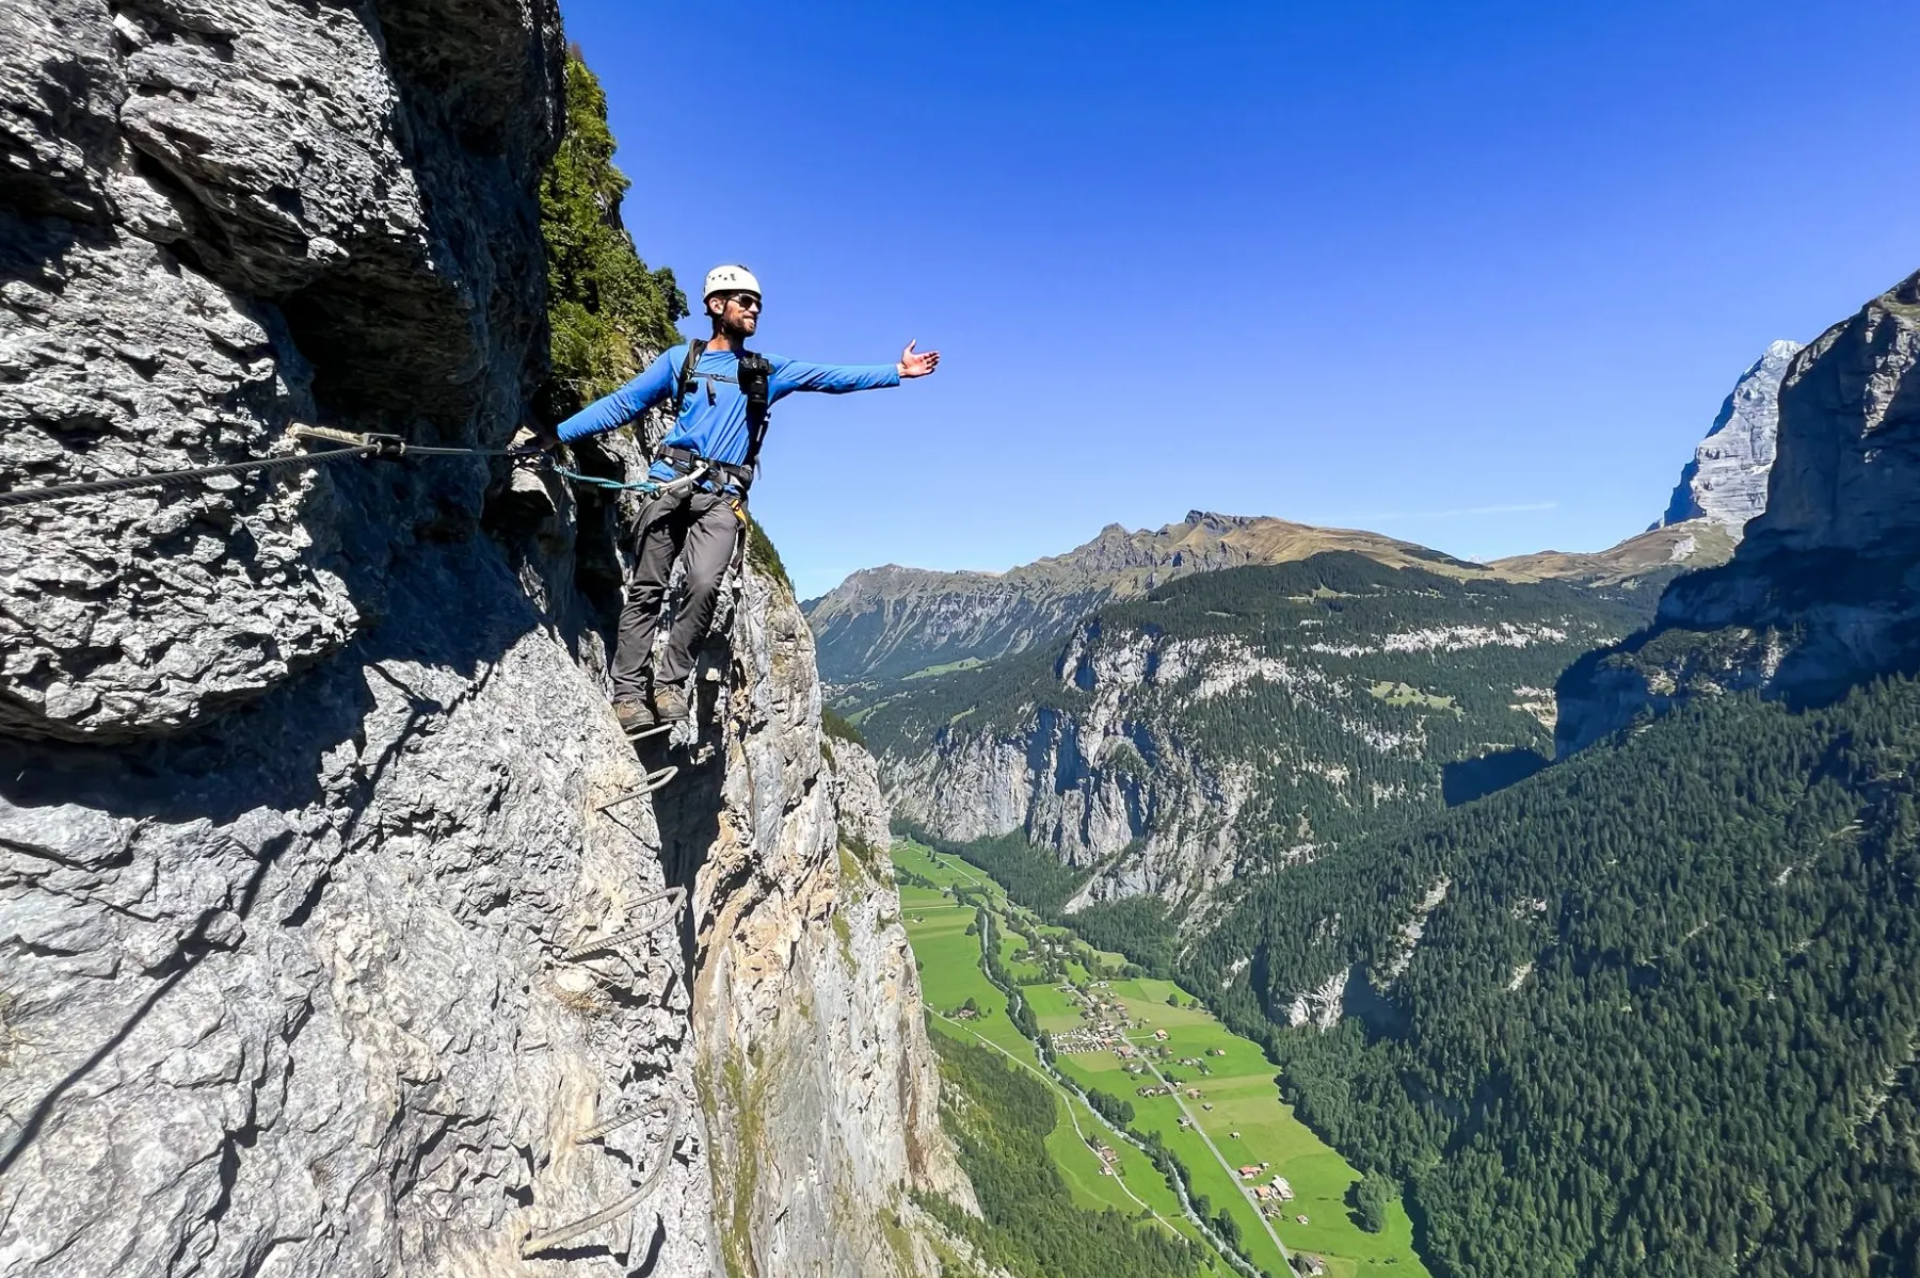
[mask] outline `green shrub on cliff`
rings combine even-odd
[[[615,142],[607,122],[606,98],[599,82],[575,48],[569,51],[566,69],[566,131],[541,183],[542,229],[547,248],[552,369],[538,408],[552,421],[565,416],[635,376],[648,356],[681,340],[673,322],[688,313],[687,301],[669,269],[649,270],[637,254],[620,217],[621,202],[630,182],[613,164]]]

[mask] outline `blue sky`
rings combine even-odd
[[[643,258],[673,268],[691,292],[712,263],[743,260],[760,275],[768,298],[758,346],[788,356],[846,362],[890,362],[910,336],[946,356],[938,375],[891,392],[789,398],[777,411],[754,503],[805,596],[875,563],[998,570],[1082,543],[1108,522],[1158,527],[1197,508],[1371,528],[1467,557],[1606,547],[1650,522],[1738,374],[1777,336],[1806,341],[1920,265],[1920,176],[1901,76],[1920,39],[1920,8],[1908,0],[1572,3],[729,5],[562,0],[568,31],[603,79],[631,190],[624,215]]]

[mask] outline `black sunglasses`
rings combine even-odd
[[[743,309],[756,308],[764,309],[761,299],[758,294],[744,291],[731,294],[729,300]]]

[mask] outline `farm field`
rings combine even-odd
[[[1183,1215],[1175,1193],[1145,1155],[1124,1142],[1115,1140],[1083,1101],[1051,1081],[1039,1067],[1033,1045],[1007,1017],[1005,997],[987,979],[979,964],[979,937],[965,932],[976,916],[973,908],[957,905],[946,893],[901,883],[902,910],[920,967],[923,993],[935,1032],[994,1046],[1051,1087],[1059,1109],[1059,1121],[1044,1143],[1077,1205],[1092,1210],[1114,1209],[1132,1216],[1149,1209],[1160,1219],[1155,1228],[1169,1229],[1204,1247],[1204,1241]],[[1100,1159],[1086,1144],[1081,1133],[1098,1137],[1116,1151],[1115,1175],[1102,1175]],[[956,873],[908,861],[905,868],[941,882],[963,881]],[[971,998],[980,1014],[973,1020],[956,1020],[950,1016]],[[1231,1278],[1233,1271],[1216,1257],[1207,1278]]]
[[[1157,1084],[1152,1073],[1128,1073],[1129,1063],[1111,1050],[1058,1052],[1055,1066],[1078,1085],[1130,1103],[1136,1135],[1156,1134],[1189,1170],[1192,1192],[1233,1215],[1243,1253],[1272,1275],[1291,1273],[1266,1231],[1247,1187],[1285,1177],[1294,1195],[1269,1222],[1287,1250],[1320,1255],[1333,1278],[1425,1278],[1427,1271],[1413,1250],[1411,1222],[1399,1201],[1393,1204],[1385,1231],[1362,1231],[1346,1199],[1359,1174],[1300,1122],[1280,1097],[1274,1068],[1257,1045],[1228,1031],[1187,992],[1170,981],[1118,975],[1125,959],[1091,951],[1066,928],[1042,925],[978,869],[911,843],[894,849],[896,867],[940,887],[901,886],[903,905],[930,1009],[949,1013],[971,996],[986,1014],[973,1022],[933,1021],[939,1032],[971,1032],[1028,1061],[1035,1060],[1033,1045],[1006,1014],[1005,998],[980,969],[979,937],[964,934],[976,911],[956,904],[946,890],[955,883],[989,891],[997,919],[1082,953],[1096,968],[1070,959],[1061,964],[1067,980],[1040,983],[1040,968],[1024,939],[996,926],[994,945],[1041,1029],[1058,1039],[1091,1024],[1082,1007],[1089,998],[1126,1007],[1125,1039],[1135,1053],[1145,1053],[1178,1095],[1142,1097],[1139,1089]],[[1069,1124],[1064,1121],[1048,1141],[1077,1197],[1093,1204],[1102,1188],[1115,1192]],[[1124,1170],[1128,1187],[1192,1235],[1173,1194],[1145,1157],[1123,1143],[1117,1147],[1139,1163]],[[1075,1111],[1086,1131],[1098,1128],[1085,1104],[1060,1091],[1060,1104]],[[1245,1183],[1209,1150],[1202,1131],[1231,1167],[1267,1165]],[[1200,1130],[1181,1126],[1188,1117]]]

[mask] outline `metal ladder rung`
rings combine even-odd
[[[661,900],[671,900],[671,906],[647,922],[604,937],[578,943],[562,955],[563,961],[577,961],[591,955],[613,949],[645,936],[677,917],[686,900],[686,889],[680,885],[648,894],[632,903],[632,908],[639,908]]]
[[[607,1207],[574,1223],[552,1229],[543,1234],[530,1234],[521,1245],[521,1258],[526,1259],[559,1246],[581,1235],[617,1220],[638,1206],[657,1188],[679,1142],[685,1109],[679,1096],[671,1096],[643,1107],[632,1118],[665,1109],[669,1116],[659,1158],[642,1183],[634,1191]],[[618,1126],[632,1120],[626,1117]]]
[[[602,812],[619,804],[649,795],[668,784],[677,774],[679,770],[678,765],[669,765],[657,771],[646,774],[645,783],[641,787],[622,793],[614,798],[596,805],[594,810]]]

